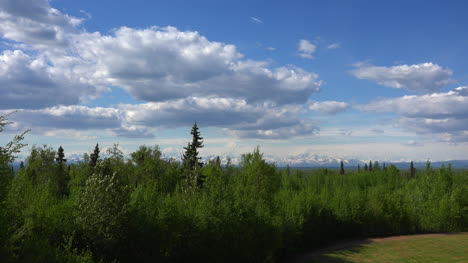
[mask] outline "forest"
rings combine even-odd
[[[0,148],[0,262],[271,262],[278,262],[291,255],[327,245],[340,240],[359,237],[376,237],[405,234],[468,231],[468,171],[453,171],[450,165],[435,169],[428,163],[425,169],[402,171],[391,165],[385,167],[373,162],[366,169],[319,169],[308,172],[289,168],[281,169],[265,161],[259,148],[243,155],[238,165],[222,164],[218,158],[202,164],[198,150],[203,147],[203,137],[195,124],[181,161],[164,158],[159,147],[144,145],[126,157],[115,144],[104,155],[97,144],[93,153],[84,154],[81,161],[67,164],[65,148],[45,145],[31,145],[29,155],[17,171],[10,166],[21,149],[26,147],[23,141],[27,133],[19,134]],[[0,118],[0,132],[9,125],[6,115]]]

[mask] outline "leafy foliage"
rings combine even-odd
[[[340,170],[326,169],[304,171],[288,167],[283,170],[265,161],[258,147],[251,153],[244,154],[239,165],[222,164],[218,157],[204,165],[195,164],[195,169],[204,179],[203,187],[197,187],[195,191],[185,191],[188,165],[164,158],[158,146],[142,146],[127,159],[115,144],[108,152],[108,158],[98,159],[96,154],[65,169],[62,152],[58,155],[50,146],[33,146],[24,166],[9,180],[0,204],[0,262],[7,262],[198,262],[273,262],[298,251],[315,248],[340,239],[415,233],[468,231],[468,171],[455,171],[449,166],[436,169],[429,167],[410,176],[391,165],[380,168],[377,162],[366,164],[362,171],[346,170],[346,176],[340,175]],[[66,194],[61,193],[57,179],[60,171],[70,179],[65,181]],[[193,136],[198,143],[202,140],[196,128]],[[91,158],[96,159],[96,166],[90,167]],[[197,152],[191,160],[200,160]]]

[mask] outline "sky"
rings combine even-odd
[[[30,146],[20,154],[22,159],[33,144],[47,144],[55,148],[62,145],[69,156],[91,152],[97,142],[103,150],[117,142],[126,155],[143,145],[158,145],[166,157],[179,158],[190,137],[190,128],[196,121],[205,140],[201,155],[237,158],[259,146],[269,161],[292,164],[331,160],[438,161],[468,159],[468,3],[463,1],[215,1],[70,0],[0,0],[0,115],[8,115],[12,123],[0,136],[0,140],[6,143],[15,134],[30,129],[25,141]]]

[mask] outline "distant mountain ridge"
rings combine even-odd
[[[341,161],[343,161],[345,168],[357,168],[358,164],[363,168],[366,163],[368,164],[368,162],[357,159],[342,159],[316,155],[306,154],[291,157],[277,158],[270,156],[264,156],[265,160],[271,163],[275,163],[277,167],[285,167],[288,165],[294,168],[339,168]],[[450,160],[446,161],[431,161],[431,167],[438,168],[444,165],[451,164],[453,168],[468,168],[468,160]],[[381,166],[385,163],[387,166],[394,165],[399,168],[408,168],[410,165],[410,161],[385,161],[377,160]],[[232,165],[237,165],[241,160],[240,156],[231,157],[225,156],[220,156],[221,162],[225,165],[230,158]],[[67,163],[76,163],[82,160],[82,155],[73,154],[68,156],[68,160]],[[426,161],[414,161],[414,166],[417,168],[421,168],[426,166]],[[216,155],[203,156],[203,162],[208,163],[208,161],[216,158]],[[21,160],[17,160],[12,164],[15,169],[19,168]],[[167,157],[163,159],[170,159],[174,157]],[[101,158],[105,157],[104,154]]]

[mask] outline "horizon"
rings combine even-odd
[[[267,160],[278,163],[324,160],[373,160],[389,162],[468,160],[468,61],[460,58],[468,56],[467,18],[463,12],[468,6],[464,1],[425,1],[376,3],[372,1],[310,3],[302,0],[286,5],[280,1],[267,1],[221,3],[214,1],[147,3],[143,1],[121,1],[116,5],[109,1],[2,0],[0,4],[0,92],[0,116],[17,111],[8,117],[12,123],[0,135],[4,141],[25,130],[30,129],[24,141],[30,145],[18,157],[24,160],[31,146],[46,144],[56,149],[61,145],[68,157],[90,153],[97,142],[103,151],[117,142],[127,156],[141,145],[158,145],[166,157],[179,159],[182,149],[190,139],[190,128],[194,122],[198,123],[205,143],[200,155],[238,158],[259,146]]]

